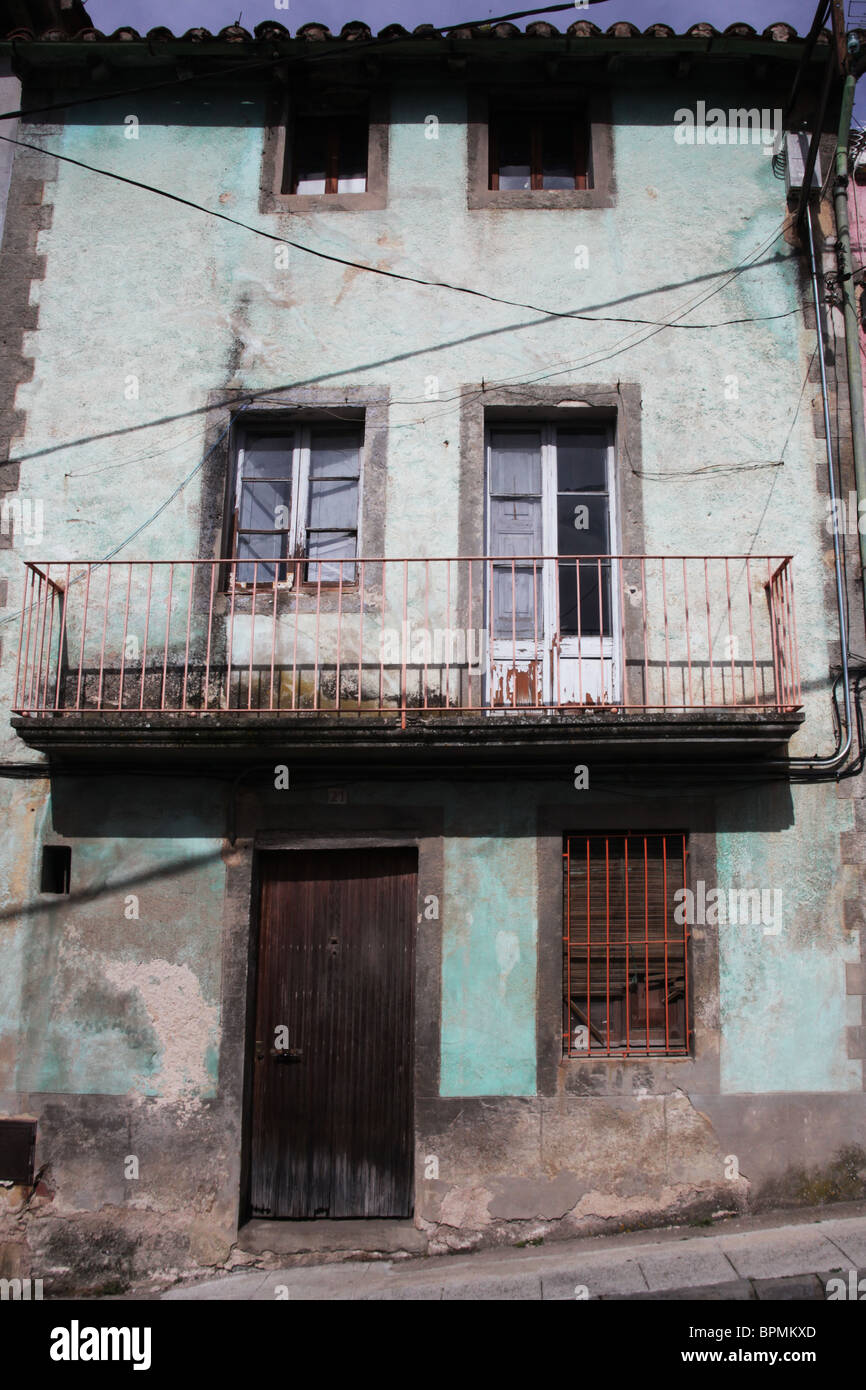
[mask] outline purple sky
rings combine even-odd
[[[195,25],[215,31],[235,21],[241,11],[243,26],[249,28],[268,18],[276,18],[293,32],[305,22],[318,19],[336,32],[350,19],[363,20],[376,32],[390,22],[400,22],[410,29],[421,23],[441,24],[501,14],[531,6],[532,0],[523,5],[510,0],[443,0],[289,0],[289,10],[275,8],[274,0],[84,0],[95,27],[110,33],[123,23],[142,31],[164,24],[178,34]],[[810,27],[817,0],[707,0],[606,0],[573,17],[590,16],[602,29],[617,20],[629,20],[644,28],[654,22],[666,22],[679,31],[698,21],[708,21],[723,29],[735,19],[746,20],[760,31],[772,22],[784,20],[804,32]],[[567,11],[550,17],[563,30],[573,18]]]

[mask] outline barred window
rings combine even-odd
[[[567,1056],[687,1056],[689,1049],[688,987],[688,924],[677,924],[675,894],[686,887],[687,838],[681,832],[567,835],[564,848],[563,1052]]]

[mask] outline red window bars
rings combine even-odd
[[[679,1056],[689,1052],[688,987],[688,923],[677,924],[675,892],[686,887],[686,837],[683,833],[567,835],[564,850],[563,1050],[565,1056]]]

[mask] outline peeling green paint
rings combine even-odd
[[[441,1095],[535,1095],[536,1088],[536,874],[534,841],[519,836],[520,826],[500,814],[496,835],[477,838],[446,836],[444,850],[446,896],[443,925],[442,982]]]
[[[809,753],[832,742],[827,685],[828,620],[820,446],[807,408],[796,412],[815,337],[801,313],[798,260],[784,240],[772,240],[786,213],[784,190],[762,148],[676,146],[671,114],[690,97],[684,86],[614,93],[616,207],[578,213],[469,211],[466,201],[466,106],[461,94],[398,85],[393,92],[388,208],[359,214],[260,214],[261,108],[224,95],[190,113],[185,92],[171,108],[137,97],[140,140],[124,138],[125,103],[89,108],[44,142],[63,153],[178,192],[276,234],[343,256],[596,318],[592,323],[386,280],[290,251],[288,270],[275,267],[273,241],[46,158],[46,225],[37,237],[46,277],[32,284],[39,324],[25,339],[34,374],[18,387],[22,495],[46,499],[44,552],[54,557],[99,557],[151,516],[207,449],[203,406],[228,378],[239,388],[366,386],[389,395],[385,553],[458,554],[458,489],[481,464],[461,452],[460,395],[484,382],[561,384],[629,381],[641,384],[642,472],[620,457],[623,486],[643,515],[646,553],[788,550],[795,555],[800,646],[809,719],[791,751]],[[11,830],[0,847],[0,893],[26,910],[0,927],[0,1086],[25,1092],[204,1097],[217,1094],[225,879],[220,836],[203,805],[200,820],[133,788],[89,818],[74,850],[73,891],[94,890],[88,901],[48,904],[37,895],[38,849],[52,829],[48,799],[25,822],[20,789],[5,787]],[[860,1001],[845,997],[845,965],[856,960],[860,943],[843,925],[838,836],[853,823],[834,786],[793,789],[793,823],[768,831],[759,799],[716,836],[718,886],[783,888],[785,921],[777,938],[756,927],[719,929],[722,1093],[858,1092],[864,1064],[847,1056],[846,1035]],[[536,1096],[538,888],[533,816],[550,789],[528,788],[510,803],[501,788],[426,786],[370,792],[384,802],[444,806],[440,1068],[441,1096]],[[176,559],[200,554],[202,512],[216,505],[200,474],[123,557]],[[708,295],[685,322],[717,324],[712,330],[656,332],[652,326]],[[11,606],[21,593],[21,552],[0,551]],[[113,821],[139,795],[142,822],[123,833]],[[424,118],[434,103],[440,139],[425,140]],[[20,740],[3,728],[7,756],[21,758]],[[126,894],[139,897],[138,918],[123,915]],[[157,1017],[161,991],[173,1001],[170,1019]],[[3,699],[14,673],[4,646]],[[438,377],[439,401],[424,396],[428,377]],[[603,316],[650,319],[644,330]],[[138,399],[123,393],[129,375],[139,378]],[[724,395],[729,375],[739,377],[738,397]],[[753,256],[755,265],[726,284],[734,269]],[[586,271],[575,262],[577,244],[588,250]]]
[[[31,853],[24,876],[12,874],[14,845],[4,845],[9,875],[20,895],[20,919],[3,921],[0,931],[0,1039],[8,1043],[0,1052],[4,1059],[14,1038],[16,1063],[0,1064],[0,1085],[25,1092],[162,1095],[171,1088],[202,1096],[216,1094],[216,1032],[219,1026],[221,937],[224,882],[221,841],[192,834],[196,824],[187,816],[176,820],[177,835],[140,838],[107,834],[118,820],[109,803],[87,818],[88,837],[74,840],[71,895],[54,897],[39,892],[40,853]],[[45,797],[34,829],[53,839],[50,801]],[[160,801],[141,798],[142,812],[159,822]]]
[[[795,826],[781,831],[760,830],[748,822],[760,812],[760,796],[743,809],[741,830],[720,833],[717,838],[717,880],[719,888],[760,887],[783,891],[783,924],[778,935],[766,934],[762,925],[723,925],[719,927],[721,1046],[721,1087],[723,1092],[861,1091],[863,1063],[847,1058],[847,1025],[859,1023],[845,989],[845,965],[859,960],[859,934],[844,929],[838,835],[851,827],[851,805],[828,795],[825,787],[792,787],[796,816]]]

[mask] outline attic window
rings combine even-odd
[[[489,188],[496,191],[549,190],[584,190],[592,186],[589,153],[590,140],[586,117],[567,110],[543,112],[536,111],[492,110],[489,124],[489,151],[490,155]]]
[[[262,148],[262,210],[273,213],[319,211],[338,212],[367,211],[387,207],[390,124],[389,88],[379,85],[321,86],[311,79],[294,81],[287,92],[277,83],[270,99],[267,132]]]
[[[613,124],[610,96],[602,79],[577,86],[572,82],[552,82],[534,87],[507,78],[495,88],[476,86],[468,92],[467,157],[468,166],[467,207],[506,213],[521,210],[569,210],[607,208],[617,205],[614,177]]]
[[[300,195],[363,193],[367,191],[369,122],[367,110],[360,108],[347,112],[301,112],[294,119],[291,158],[291,192]]]

